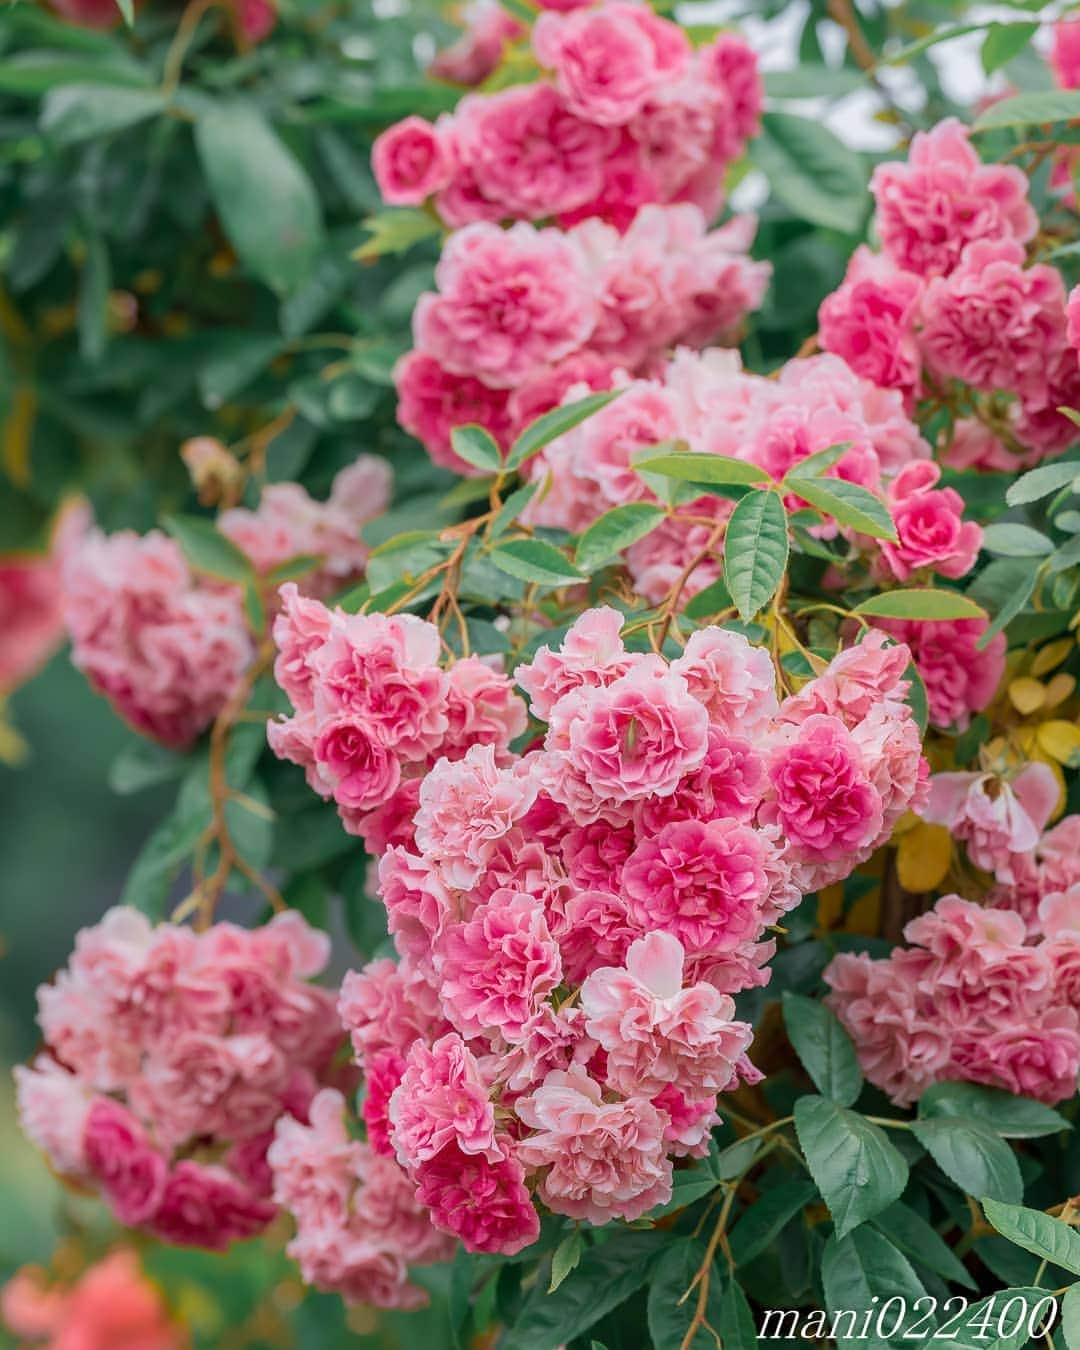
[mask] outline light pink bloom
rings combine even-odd
[[[886,254],[875,254],[865,246],[860,246],[851,257],[843,283],[821,303],[818,317],[820,346],[842,358],[860,375],[880,385],[901,390],[909,399],[920,387],[921,361],[915,333],[915,322],[923,285],[921,278],[896,266]]]
[[[620,635],[624,617],[616,610],[607,606],[588,609],[576,619],[564,636],[559,649],[553,652],[546,644],[540,647],[529,664],[517,666],[514,678],[529,697],[534,715],[544,721],[549,720],[554,705],[566,694],[579,687],[600,687],[610,684],[630,668],[633,660],[626,651]]]
[[[671,663],[671,670],[685,677],[690,693],[704,704],[714,725],[733,734],[752,737],[755,730],[777,713],[776,676],[772,661],[764,648],[755,647],[741,634],[715,627],[692,632],[682,654]]]
[[[84,1142],[86,1118],[93,1099],[93,1093],[83,1081],[47,1055],[39,1055],[30,1067],[19,1065],[14,1068],[16,1107],[20,1127],[31,1143],[46,1155],[51,1165],[60,1173],[75,1176],[84,1174],[87,1167]]]
[[[1005,670],[1006,643],[1004,634],[997,634],[982,651],[977,648],[977,641],[988,625],[986,619],[961,619],[938,622],[927,621],[876,620],[881,627],[907,646],[926,688],[930,723],[944,729],[954,727],[959,731],[967,730],[972,714],[984,710],[993,699]]]
[[[921,813],[926,821],[946,826],[957,840],[964,842],[973,865],[994,874],[1000,881],[1013,882],[1018,856],[1033,850],[1059,799],[1058,783],[1050,767],[1037,761],[1028,764],[1010,780],[988,773],[940,773],[931,777],[929,801]]]
[[[535,1131],[518,1144],[517,1155],[527,1168],[547,1169],[537,1190],[551,1210],[600,1225],[616,1217],[630,1222],[670,1198],[672,1173],[664,1139],[665,1119],[645,1098],[603,1102],[600,1085],[578,1066],[566,1072],[556,1070],[548,1074],[542,1085],[515,1105],[520,1119]]]
[[[153,1217],[152,1232],[163,1241],[180,1246],[196,1246],[215,1251],[225,1251],[233,1241],[249,1238],[263,1231],[276,1213],[273,1204],[254,1195],[237,1181],[222,1167],[185,1160],[174,1165],[166,1182],[160,1206]]]
[[[414,350],[403,356],[393,369],[397,398],[397,418],[402,428],[419,439],[435,463],[465,476],[477,476],[482,472],[455,454],[451,444],[451,430],[474,423],[486,429],[503,449],[509,446],[511,425],[507,409],[508,391],[491,387],[470,375],[453,374],[426,352]]]
[[[455,1144],[467,1154],[486,1154],[492,1162],[498,1160],[493,1109],[477,1061],[460,1036],[448,1033],[429,1047],[418,1041],[409,1050],[401,1082],[390,1099],[391,1136],[399,1162],[411,1169],[435,1156],[449,1144]]]

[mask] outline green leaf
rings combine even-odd
[[[852,235],[860,232],[868,209],[867,173],[861,156],[846,146],[821,122],[782,112],[768,112],[763,115],[761,135],[751,144],[750,157],[768,179],[774,196],[796,216],[817,225]]]
[[[764,72],[765,89],[768,96],[774,99],[795,99],[829,97],[841,97],[863,87],[867,80],[866,74],[848,67],[831,67],[818,63],[806,63],[789,70],[779,70]]]
[[[757,1330],[752,1310],[741,1288],[733,1279],[727,1283],[721,1298],[719,1315],[715,1325],[722,1346],[727,1350],[756,1350],[758,1342]]]
[[[832,1215],[838,1237],[842,1237],[898,1199],[908,1180],[908,1163],[880,1128],[856,1113],[821,1097],[803,1097],[796,1102],[794,1111],[797,1136],[811,1173]]]
[[[329,927],[329,911],[330,889],[326,878],[316,871],[293,875],[283,889],[282,896],[289,908],[296,909],[312,926],[325,930]]]
[[[655,1350],[681,1350],[695,1313],[698,1296],[697,1287],[688,1297],[684,1297],[704,1259],[705,1243],[688,1237],[673,1240],[656,1263],[650,1279],[647,1307],[649,1342]],[[718,1329],[723,1312],[719,1272],[714,1266],[711,1273],[705,1320]],[[694,1350],[713,1350],[716,1340],[703,1329],[688,1345]]]
[[[134,11],[133,0],[116,0],[117,7],[123,18],[125,24],[129,29],[134,25]]]
[[[108,774],[108,783],[112,791],[120,795],[129,795],[178,777],[188,769],[189,762],[185,756],[147,739],[139,739],[124,749],[111,764]]]
[[[672,1195],[669,1201],[655,1207],[648,1212],[648,1218],[655,1219],[684,1208],[716,1189],[718,1183],[715,1175],[709,1169],[693,1168],[675,1172],[673,1176]]]
[[[521,515],[541,486],[540,480],[536,479],[519,487],[505,499],[491,526],[491,539],[498,538]]]
[[[795,462],[785,475],[781,485],[785,485],[791,477],[815,478],[823,474],[841,459],[853,443],[849,441],[829,446],[814,452],[802,459]]]
[[[1061,1326],[1067,1350],[1080,1350],[1080,1283],[1072,1285],[1066,1292],[1061,1302]]]
[[[788,1036],[801,1061],[820,1093],[845,1107],[853,1105],[861,1090],[863,1079],[851,1040],[834,1013],[818,1001],[786,990],[783,994],[783,1015]]]
[[[1005,1138],[1038,1138],[1073,1128],[1069,1121],[1045,1104],[1031,1099],[1017,1096],[1003,1090],[972,1083],[943,1081],[931,1085],[920,1098],[918,1112],[922,1118],[958,1116],[983,1122]]]
[[[686,617],[698,622],[711,617],[732,606],[732,600],[724,579],[721,577],[694,595],[682,610]]]
[[[1061,1220],[1034,1209],[986,1198],[982,1203],[987,1219],[1000,1234],[1042,1260],[1059,1266],[1080,1277],[1080,1233]]]
[[[1037,22],[1026,23],[992,24],[983,42],[981,50],[981,59],[984,71],[989,75],[1004,66],[1028,46],[1040,26]]]
[[[987,525],[984,529],[982,546],[987,552],[1014,557],[1036,557],[1048,555],[1054,551],[1054,542],[1041,532],[1023,524],[1010,522],[1000,522]]]
[[[96,364],[104,355],[108,341],[108,302],[111,283],[111,272],[108,252],[103,238],[97,230],[89,233],[86,240],[86,255],[81,272],[78,305],[78,331],[80,356],[88,365]]]
[[[192,853],[210,821],[210,805],[205,789],[205,765],[194,768],[182,787],[172,810],[156,827],[141,848],[126,878],[119,903],[133,906],[154,919],[162,919],[172,886],[181,867]]]
[[[551,442],[575,427],[617,398],[622,390],[613,390],[590,395],[581,400],[553,409],[536,420],[517,437],[506,459],[505,468],[511,470],[518,468]]]
[[[795,1215],[816,1199],[817,1189],[813,1183],[805,1179],[781,1183],[762,1192],[754,1204],[746,1209],[731,1231],[729,1242],[733,1258],[737,1267],[744,1266],[767,1248]]]
[[[1074,537],[1057,548],[1047,563],[1047,570],[1052,575],[1068,569],[1080,561],[1080,537]]]
[[[848,526],[872,537],[896,542],[897,538],[894,522],[886,505],[871,492],[857,484],[838,478],[804,477],[798,474],[788,473],[784,484],[826,515],[835,518],[839,524]]]
[[[630,502],[615,507],[604,513],[582,534],[575,551],[575,564],[582,572],[591,573],[652,531],[666,515],[663,508],[647,502]]]
[[[503,542],[492,550],[489,556],[491,561],[502,571],[518,579],[551,587],[578,583],[584,579],[583,575],[574,567],[560,551],[550,544],[538,539],[519,539]]]
[[[729,1180],[739,1176],[749,1168],[764,1145],[764,1138],[758,1137],[741,1139],[723,1149],[718,1149],[714,1140],[712,1141],[707,1166],[712,1176],[718,1180]]]
[[[749,493],[737,503],[727,525],[724,543],[724,577],[729,591],[743,621],[748,622],[772,599],[784,575],[789,551],[786,511],[779,495],[774,490],[757,490]]]
[[[469,424],[464,426],[454,428],[451,432],[451,444],[455,454],[469,464],[485,473],[498,473],[502,466],[501,456],[498,445],[487,430],[477,424]]]
[[[853,613],[867,617],[897,618],[928,621],[985,617],[985,611],[971,599],[954,591],[942,589],[914,588],[884,592],[871,597],[854,608]]]
[[[279,295],[291,291],[309,276],[324,245],[324,230],[320,202],[306,171],[253,104],[239,100],[216,104],[197,120],[195,127],[196,146],[211,196],[227,235],[240,260],[251,272]]]
[[[1077,485],[1080,481],[1080,461],[1060,461],[1035,468],[1020,476],[1006,491],[1006,500],[1010,507],[1037,501],[1057,491],[1063,487],[1071,485],[1074,491],[1080,491]],[[1080,101],[1080,91],[1070,96]],[[1076,115],[1080,116],[1079,106]]]
[[[549,1294],[554,1293],[580,1261],[584,1249],[580,1229],[574,1228],[559,1244],[552,1256],[551,1276],[548,1289]]]
[[[915,1136],[946,1175],[967,1194],[977,1198],[987,1196],[1011,1202],[1019,1201],[1023,1194],[1023,1184],[1017,1160],[1009,1145],[982,1123],[957,1117],[939,1117],[917,1120],[911,1125]]]
[[[953,1333],[950,1344],[960,1350],[1020,1350],[1029,1340],[1029,1326],[1037,1309],[1041,1311],[1040,1322],[1050,1315],[1046,1306],[1051,1297],[1046,1290],[1030,1287],[1006,1289],[993,1294],[966,1309],[959,1319],[946,1324]],[[1021,1311],[1009,1306],[1018,1300],[1021,1304]],[[1007,1326],[1011,1334],[1002,1336],[999,1332]],[[1006,1320],[1006,1308],[1010,1314]]]
[[[982,112],[974,124],[974,131],[980,131],[1006,127],[1069,121],[1080,117],[1080,92],[1064,90],[1049,90],[1020,94],[993,104]]]
[[[855,1236],[829,1236],[822,1253],[821,1276],[826,1306],[833,1318],[836,1331],[834,1338],[838,1347],[879,1347],[912,1341],[903,1335],[918,1323],[926,1325],[925,1312],[926,1291],[906,1257],[880,1232],[868,1227]],[[860,1335],[867,1312],[885,1307],[889,1302],[896,1315],[870,1320],[868,1336]],[[894,1320],[897,1324],[896,1332],[886,1338],[877,1333],[878,1325],[891,1333]],[[916,1306],[917,1300],[924,1300],[924,1305]]]
[[[977,1288],[975,1282],[963,1264],[934,1228],[913,1210],[898,1201],[884,1210],[871,1221],[894,1245],[910,1259],[925,1266],[949,1281],[971,1289]]]
[[[207,342],[208,352],[197,373],[196,380],[200,396],[206,409],[216,410],[242,390],[283,350],[285,343],[279,335],[235,331],[210,334]]]
[[[646,455],[634,461],[633,466],[636,472],[661,474],[682,481],[704,484],[731,485],[751,485],[770,481],[767,472],[755,464],[731,457],[701,452],[684,451],[657,455]]]
[[[1017,559],[996,559],[980,572],[968,588],[969,597],[985,606],[994,616],[991,623],[977,641],[977,649],[981,650],[1021,612],[1034,591],[1037,578],[1036,566],[1029,560]]]
[[[218,530],[210,520],[194,516],[169,516],[163,522],[167,531],[180,545],[189,563],[196,571],[240,583],[247,583],[253,576],[252,564],[245,554]]]
[[[548,1294],[546,1281],[542,1278],[535,1282],[518,1315],[500,1339],[500,1350],[552,1350],[581,1335],[644,1284],[649,1276],[651,1264],[669,1239],[667,1234],[655,1231],[644,1232],[622,1231],[615,1233],[605,1242],[588,1250],[576,1267],[553,1294]]]
[[[112,134],[162,112],[165,105],[162,95],[158,91],[125,87],[112,84],[83,84],[64,85],[47,91],[43,101],[40,122],[42,132],[57,146],[66,146]]]
[[[440,234],[442,229],[440,222],[432,215],[419,209],[406,208],[389,210],[367,218],[363,224],[372,236],[354,252],[353,257],[360,261],[369,261],[385,255],[403,253],[420,241]]]

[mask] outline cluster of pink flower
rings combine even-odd
[[[1080,889],[1075,849],[1078,817],[1069,823],[1073,885],[1069,891],[1046,892],[1034,912],[1035,924],[1030,929],[1021,914],[1004,908],[984,907],[952,895],[939,900],[933,911],[910,922],[904,932],[912,947],[897,949],[883,961],[849,953],[836,957],[824,973],[832,992],[827,1000],[853,1038],[864,1074],[901,1106],[912,1103],[936,1080],[958,1080],[982,1083],[1053,1104],[1075,1095],[1080,1071]]]
[[[693,202],[711,219],[721,207],[724,172],[757,129],[763,92],[754,54],[738,36],[726,32],[695,52],[684,29],[642,4],[611,0],[567,13],[542,12],[532,28],[532,52],[547,78],[491,94],[467,94],[454,113],[433,124],[413,115],[381,134],[374,147],[373,167],[383,198],[392,205],[418,206],[430,198],[442,219],[452,228],[481,221],[556,219],[562,226],[596,216],[624,229],[640,206],[650,203]],[[486,55],[498,53],[510,32],[502,15],[489,13],[482,31]],[[477,64],[471,53],[461,65]]]
[[[64,551],[63,606],[75,664],[135,729],[172,747],[184,748],[201,734],[222,708],[251,660],[253,647],[240,588],[193,574],[178,543],[156,530],[141,536],[127,530],[108,535],[92,529]],[[263,575],[290,559],[305,556],[320,560],[303,579],[304,590],[323,596],[361,575],[369,552],[358,536],[361,525],[386,508],[390,494],[390,470],[382,458],[363,455],[337,475],[327,502],[315,502],[298,483],[280,483],[265,487],[257,510],[237,508],[223,513],[217,523],[222,532],[248,556],[257,572]]]
[[[908,651],[871,632],[795,695],[778,703],[772,658],[738,634],[718,628],[699,629],[676,660],[625,649],[618,612],[604,607],[581,615],[556,651],[545,647],[515,673],[545,731],[542,742],[500,764],[493,744],[475,744],[462,758],[435,762],[420,783],[417,810],[379,860],[379,890],[400,960],[380,959],[345,977],[339,1008],[366,1077],[363,1111],[370,1154],[399,1160],[436,1225],[475,1250],[517,1252],[538,1236],[534,1197],[550,1210],[594,1223],[638,1217],[670,1196],[673,1157],[705,1151],[720,1092],[758,1076],[746,1058],[752,1029],[734,1018],[733,992],[765,983],[774,945],[765,932],[809,890],[839,879],[890,835],[897,818],[924,799],[926,770],[918,730],[905,700]],[[334,662],[343,695],[369,699],[363,668]]]
[[[468,657],[444,670],[440,665],[442,646],[437,627],[413,616],[349,615],[300,594],[291,582],[280,588],[281,608],[272,630],[278,650],[274,677],[293,703],[294,716],[269,724],[267,736],[274,753],[304,767],[311,788],[335,802],[347,831],[361,836],[376,853],[408,836],[424,776],[439,758],[458,759],[473,745],[484,745],[504,757],[510,742],[526,729],[526,709],[508,677],[483,658]]]
[[[413,317],[415,349],[400,362],[395,374],[402,427],[419,437],[435,461],[467,474],[477,472],[452,454],[450,430],[469,421],[486,427],[504,448],[525,425],[560,402],[572,386],[609,389],[618,374],[653,373],[674,343],[699,347],[734,330],[747,312],[761,304],[771,267],[746,256],[756,228],[753,217],[737,217],[711,233],[696,205],[643,207],[625,234],[594,218],[563,232],[519,222],[507,231],[486,222],[469,226],[450,237],[436,270],[437,293],[422,295]]]
[[[292,910],[251,931],[223,922],[201,934],[168,923],[154,928],[138,911],[115,907],[95,926],[80,932],[68,967],[39,992],[39,1021],[48,1049],[30,1068],[16,1068],[18,1106],[23,1129],[61,1174],[96,1185],[118,1220],[172,1243],[223,1249],[230,1241],[261,1231],[275,1214],[267,1155],[276,1120],[286,1112],[303,1118],[343,1039],[331,992],[308,982],[329,960],[329,941]]]
[[[141,537],[130,530],[107,535],[92,529],[69,555],[64,568],[64,609],[74,663],[135,729],[177,749],[190,744],[215,717],[247,667],[253,652],[240,590],[195,579],[178,544],[157,529]]]
[[[188,1350],[192,1342],[186,1330],[171,1318],[160,1293],[143,1272],[134,1251],[119,1248],[87,1269],[73,1285],[47,1284],[43,1270],[23,1266],[0,1291],[0,1313],[7,1328],[24,1342],[45,1346],[49,1350]]]
[[[324,1088],[310,1104],[308,1123],[287,1116],[280,1119],[268,1156],[274,1179],[274,1199],[295,1217],[297,1232],[286,1250],[298,1263],[304,1280],[324,1290],[340,1293],[347,1301],[385,1307],[414,1308],[427,1302],[426,1292],[408,1281],[407,1266],[449,1259],[454,1244],[432,1226],[427,1210],[417,1201],[414,1189],[398,1164],[348,1133],[344,1096],[333,1088]]]
[[[871,181],[882,253],[857,248],[841,286],[823,302],[818,316],[821,346],[845,358],[857,372],[885,387],[900,390],[909,404],[959,381],[983,395],[1012,394],[1016,399],[1003,411],[1003,438],[968,417],[959,421],[951,461],[962,467],[1012,470],[1063,450],[1075,440],[1075,427],[1056,409],[1080,402],[1080,371],[1066,338],[1065,288],[1059,271],[1047,264],[1026,265],[1025,245],[1035,237],[1038,221],[1028,198],[1028,179],[1018,167],[982,164],[963,125],[952,118],[914,137],[907,162],[880,164]]]
[[[235,508],[220,514],[216,526],[246,554],[259,574],[266,574],[287,561],[302,556],[321,559],[317,570],[304,576],[303,584],[306,594],[327,595],[362,575],[369,551],[358,535],[363,525],[383,513],[391,500],[392,474],[388,461],[375,455],[361,455],[336,475],[326,502],[315,501],[301,485],[289,481],[264,486],[257,509]]]

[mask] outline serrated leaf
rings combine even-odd
[[[614,390],[592,394],[581,400],[554,409],[540,417],[523,431],[516,439],[507,457],[505,465],[507,470],[517,469],[548,444],[575,427],[617,398],[622,391]]]
[[[837,478],[805,478],[799,474],[788,474],[784,484],[812,505],[841,524],[873,537],[895,542],[897,538],[894,522],[886,505],[872,493],[859,485]]]
[[[984,1199],[983,1206],[987,1219],[1000,1234],[1042,1260],[1059,1266],[1080,1277],[1080,1233],[1061,1220],[1034,1209],[1017,1204],[1000,1202],[994,1199]]]
[[[990,26],[981,48],[981,60],[985,74],[992,74],[1010,61],[1027,46],[1039,28],[1039,23],[995,23]]]
[[[738,502],[728,522],[724,542],[724,577],[729,591],[743,621],[749,621],[772,599],[783,577],[787,565],[789,549],[786,511],[778,494],[772,490],[751,491]]]
[[[838,1237],[842,1237],[898,1199],[907,1182],[908,1164],[881,1128],[854,1112],[821,1097],[803,1097],[796,1102],[794,1111],[797,1136],[811,1173],[832,1215]]]
[[[912,588],[883,592],[864,601],[855,607],[852,613],[866,617],[877,617],[932,621],[968,618],[986,618],[985,611],[973,600],[956,592],[943,589]]]
[[[1069,1121],[1045,1104],[998,1089],[973,1083],[944,1081],[930,1085],[919,1100],[919,1115],[924,1118],[955,1116],[981,1121],[1005,1138],[1038,1138],[1073,1128]]]
[[[861,1230],[857,1236],[831,1237],[826,1241],[822,1256],[821,1275],[827,1309],[834,1318],[837,1329],[836,1343],[839,1348],[861,1346],[878,1350],[882,1347],[911,1341],[910,1329],[917,1323],[925,1324],[924,1310],[917,1302],[925,1299],[927,1293],[908,1260],[879,1230],[870,1228]],[[896,1332],[887,1338],[877,1333],[879,1322],[870,1320],[868,1334],[862,1335],[860,1325],[867,1310],[886,1305],[891,1301],[897,1303]],[[854,1319],[845,1323],[843,1314],[854,1311]]]
[[[751,485],[768,482],[769,478],[767,472],[751,462],[731,457],[700,452],[684,451],[645,456],[634,460],[633,467],[637,473],[653,473],[697,484],[736,485]]]
[[[980,131],[1006,127],[1069,121],[1080,117],[1080,92],[1065,90],[1048,90],[1021,94],[994,103],[980,114],[974,125],[974,131]]]
[[[834,1013],[821,1002],[786,990],[783,995],[783,1014],[788,1037],[819,1092],[842,1106],[852,1106],[861,1091],[863,1080],[856,1056],[854,1045]]]
[[[971,1289],[976,1289],[975,1281],[957,1256],[932,1226],[912,1209],[898,1201],[888,1207],[871,1221],[900,1251],[910,1259],[927,1267],[947,1280]]]
[[[601,516],[582,534],[575,551],[575,564],[582,572],[592,572],[647,535],[665,518],[664,508],[645,502],[630,502],[612,508]]]
[[[1080,1350],[1080,1283],[1072,1285],[1066,1292],[1061,1302],[1061,1326],[1067,1350]]]
[[[583,574],[575,568],[563,554],[551,544],[538,539],[517,539],[499,544],[489,555],[491,562],[501,570],[518,579],[551,587],[574,584],[584,580]]]
[[[359,261],[368,261],[386,255],[403,253],[420,241],[440,234],[442,228],[437,218],[423,210],[407,208],[389,210],[369,217],[362,223],[372,236],[351,255]]]
[[[805,1179],[781,1183],[762,1192],[758,1199],[743,1214],[732,1229],[729,1240],[733,1258],[737,1267],[746,1265],[767,1248],[794,1217],[817,1197],[817,1189],[813,1183]]]
[[[211,521],[195,516],[167,516],[163,522],[166,530],[179,544],[192,568],[199,572],[244,584],[252,580],[254,575],[250,559],[230,540],[218,531]]]
[[[1009,1145],[983,1123],[958,1117],[941,1117],[916,1120],[912,1125],[913,1133],[945,1174],[967,1194],[977,1198],[987,1196],[1013,1203],[1023,1196],[1023,1184],[1017,1160]]]
[[[552,1257],[551,1275],[548,1290],[549,1294],[555,1292],[570,1273],[579,1264],[583,1249],[582,1239],[580,1230],[576,1228],[559,1243]]]
[[[750,147],[751,158],[768,179],[774,196],[798,217],[823,227],[851,234],[859,233],[868,210],[867,175],[861,156],[847,146],[821,122],[781,112],[767,112],[762,119],[762,132]]]
[[[471,424],[452,429],[450,436],[452,449],[456,455],[467,463],[487,474],[496,474],[502,469],[502,461],[498,445],[488,431],[479,425]]]

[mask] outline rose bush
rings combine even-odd
[[[395,1345],[750,1347],[767,1310],[785,1309],[834,1340],[836,1316],[906,1298],[891,1345],[933,1299],[1012,1300],[1077,1342],[1080,1024],[1080,603],[1080,300],[1073,170],[1075,25],[976,19],[984,67],[1011,82],[977,109],[952,105],[925,55],[949,29],[904,44],[905,8],[870,19],[843,3],[809,15],[800,68],[763,75],[749,38],[633,2],[480,5],[459,36],[421,6],[161,7],[59,7],[10,15],[0,88],[18,138],[3,180],[11,208],[0,265],[6,380],[2,691],[24,684],[64,640],[100,711],[131,729],[109,781],[122,795],[165,785],[174,802],[137,851],[116,901],[73,936],[71,954],[38,991],[39,1050],[14,1070],[19,1124],[70,1195],[92,1196],[96,1227],[73,1223],[51,1273],[22,1269],[1,1305],[14,1334],[44,1344],[346,1344],[363,1332]],[[879,103],[894,144],[863,154],[785,101],[858,87]],[[918,106],[881,65],[908,65],[927,85]],[[843,63],[825,61],[817,26],[844,40]]]

